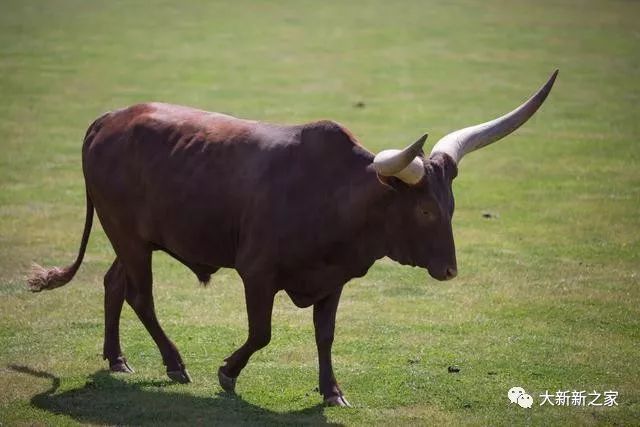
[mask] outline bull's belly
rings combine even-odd
[[[210,233],[203,232],[192,235],[184,234],[175,234],[168,231],[163,233],[159,233],[158,238],[149,237],[148,241],[160,249],[167,251],[176,258],[189,265],[196,264],[206,266],[219,268],[220,267],[231,268],[235,267],[235,249],[226,237],[222,235],[213,235]]]
[[[110,192],[93,190],[92,197],[96,211],[106,233],[117,252],[119,246],[126,246],[144,244],[154,249],[161,249],[188,265],[200,265],[212,267],[234,267],[236,250],[232,224],[215,212],[209,212],[204,209],[190,209],[184,203],[173,206],[161,206],[143,197],[126,199],[111,197]]]
[[[234,267],[236,251],[234,233],[235,228],[230,220],[218,210],[206,209],[202,207],[192,208],[187,204],[159,208],[149,201],[150,208],[138,221],[137,228],[143,239],[170,252],[187,263],[230,268]]]

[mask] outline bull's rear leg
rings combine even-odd
[[[105,332],[103,352],[103,358],[109,361],[110,371],[117,372],[134,373],[132,367],[128,364],[126,359],[123,355],[120,347],[119,330],[119,324],[121,311],[125,297],[126,276],[123,267],[116,258],[104,277],[105,299],[104,298],[105,321]]]
[[[162,356],[169,378],[180,383],[189,383],[191,379],[182,360],[181,356],[175,345],[167,336],[161,327],[155,313],[152,289],[151,250],[145,248],[135,252],[129,250],[124,257],[119,254],[127,274],[127,285],[125,291],[125,297],[155,342]]]
[[[326,403],[333,406],[351,406],[348,401],[344,398],[343,394],[339,387],[334,375],[331,357],[331,351],[334,338],[335,324],[337,309],[342,289],[341,286],[336,292],[326,297],[315,304],[313,308],[313,317],[319,364],[319,391],[323,396]]]
[[[258,286],[245,286],[245,295],[248,317],[248,337],[245,343],[235,351],[232,355],[225,359],[226,364],[218,369],[218,377],[221,387],[228,392],[234,392],[237,378],[242,370],[247,364],[249,359],[255,352],[264,347],[270,342],[271,336],[271,319],[275,293],[270,287],[263,287],[261,282]]]

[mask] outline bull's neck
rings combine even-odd
[[[389,236],[387,236],[387,221],[389,207],[393,200],[395,190],[380,179],[372,167],[368,167],[365,172],[363,181],[363,185],[359,187],[361,190],[361,199],[355,208],[364,213],[363,220],[364,222],[359,242],[362,250],[367,252],[374,260],[390,255]]]

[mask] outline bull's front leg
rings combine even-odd
[[[349,403],[344,397],[338,385],[333,372],[331,357],[331,350],[334,337],[336,314],[339,301],[342,289],[342,285],[337,291],[314,304],[314,309],[313,316],[319,364],[319,390],[327,404],[333,406],[342,406],[351,407]]]
[[[249,327],[248,337],[245,343],[230,356],[225,359],[226,364],[218,369],[218,377],[220,385],[225,391],[233,393],[235,390],[236,381],[241,371],[246,365],[249,359],[255,352],[264,347],[270,342],[271,336],[271,319],[275,293],[271,288],[266,286],[262,283],[245,283],[245,297],[246,301]]]

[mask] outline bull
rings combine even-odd
[[[178,349],[161,328],[154,309],[151,260],[153,251],[162,250],[189,268],[204,283],[221,267],[235,269],[243,281],[248,319],[247,341],[229,356],[217,372],[223,390],[234,392],[237,378],[253,353],[270,343],[272,307],[276,293],[283,290],[299,308],[312,306],[319,365],[319,391],[328,405],[349,406],[335,378],[331,359],[336,313],[343,286],[351,279],[365,275],[376,260],[386,256],[401,264],[424,268],[438,281],[455,278],[457,267],[451,221],[454,210],[452,183],[463,155],[505,137],[526,122],[544,102],[557,77],[557,69],[543,86],[518,108],[495,120],[452,132],[438,141],[427,158],[423,151],[426,135],[402,150],[386,150],[374,156],[347,129],[329,120],[294,126],[268,124],[180,106],[157,103],[140,104],[101,115],[87,130],[82,149],[82,161],[86,192],[86,219],[77,259],[65,268],[45,268],[35,265],[27,284],[34,293],[67,285],[79,268],[87,246],[95,210],[116,256],[104,279],[105,328],[103,354],[112,372],[134,372],[121,350],[119,335],[120,313],[126,299],[157,345],[170,379],[184,384],[191,380]]]

